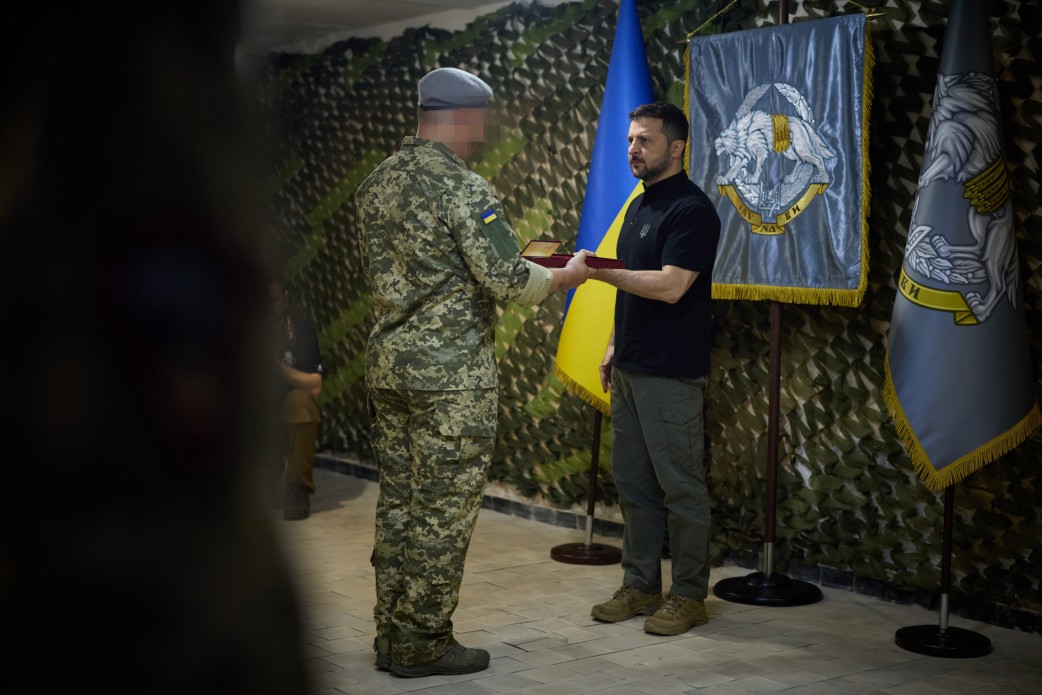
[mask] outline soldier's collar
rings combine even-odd
[[[406,136],[403,140],[403,148],[407,146],[416,147],[426,147],[437,151],[448,157],[461,166],[466,167],[466,163],[445,144],[435,141],[415,136]]]

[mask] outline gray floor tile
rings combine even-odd
[[[372,650],[374,590],[371,555],[377,483],[316,469],[317,494],[310,519],[285,523],[275,511],[271,517],[284,545],[297,586],[304,631],[303,648],[315,695],[495,695],[507,692],[534,695],[746,695],[773,693],[812,695],[933,695],[937,693],[1042,693],[1042,636],[954,618],[953,625],[985,634],[992,642],[993,653],[977,659],[941,659],[912,653],[894,645],[894,632],[902,626],[935,623],[937,614],[918,607],[887,603],[827,587],[820,603],[797,607],[761,607],[727,602],[710,595],[706,602],[710,622],[681,636],[665,637],[643,633],[643,616],[617,623],[598,623],[589,616],[590,606],[611,596],[621,582],[621,567],[571,565],[550,559],[552,546],[581,540],[582,533],[482,509],[470,551],[454,627],[462,644],[487,649],[493,657],[488,670],[467,676],[402,679],[376,669]],[[747,575],[748,569],[728,566],[713,569],[710,586],[723,578]],[[618,546],[617,538],[596,540]]]

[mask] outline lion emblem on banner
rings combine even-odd
[[[759,85],[746,95],[733,120],[714,141],[714,147],[724,173],[716,178],[720,192],[728,197],[741,216],[752,224],[752,231],[761,234],[782,234],[786,224],[796,218],[809,204],[815,195],[822,195],[831,181],[827,162],[837,156],[816,129],[812,109],[802,94],[793,86],[783,83]],[[773,87],[793,108],[796,114],[772,114],[752,108]],[[793,163],[788,166],[769,166],[773,157]]]
[[[1019,294],[1018,265],[1013,227],[1013,212],[1009,181],[1002,150],[1002,140],[998,136],[1000,115],[995,79],[986,74],[967,73],[952,75],[939,74],[925,157],[927,162],[917,185],[921,191],[935,181],[959,183],[964,189],[963,197],[968,203],[966,213],[971,240],[956,244],[931,224],[923,224],[921,219],[935,216],[937,211],[922,211],[916,195],[906,249],[906,262],[911,268],[932,281],[951,286],[986,285],[984,289],[946,291],[935,288],[934,295],[943,299],[946,294],[953,298],[933,303],[935,309],[968,308],[972,315],[956,322],[966,325],[981,323],[990,317],[1004,296],[1015,309]],[[907,294],[912,301],[923,304]]]

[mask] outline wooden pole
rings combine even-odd
[[[942,531],[941,588],[938,625],[918,625],[901,628],[895,632],[895,644],[906,650],[931,656],[951,658],[967,658],[987,655],[991,650],[991,642],[987,637],[978,633],[949,625],[949,597],[951,578],[952,531],[954,510],[954,485],[945,488],[944,499],[944,513]]]
[[[741,577],[734,577],[722,580],[714,586],[713,593],[720,598],[734,602],[757,605],[776,606],[805,605],[819,601],[822,597],[821,589],[811,583],[793,579],[774,571],[774,548],[776,532],[776,508],[780,399],[781,339],[782,314],[780,301],[772,301],[769,308],[770,322],[769,340],[770,344],[768,398],[768,433],[766,470],[765,475],[764,540],[760,571]],[[788,0],[779,0],[779,24],[788,24]]]
[[[594,428],[588,484],[588,499],[585,534],[585,542],[564,544],[556,546],[550,551],[552,559],[564,563],[593,565],[612,564],[621,562],[621,551],[618,547],[592,542],[593,532],[601,433],[603,414],[595,408]]]

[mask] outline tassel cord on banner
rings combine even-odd
[[[854,0],[846,0],[847,3],[852,4],[862,9],[865,13],[867,19],[874,19],[880,17],[885,16],[885,11],[868,7]]]
[[[731,0],[729,3],[696,28],[687,34],[681,43],[686,46],[692,37],[697,34],[721,15],[737,3],[738,0]],[[867,19],[873,19],[885,16],[885,11],[873,9],[859,3],[854,0],[847,0],[845,1],[860,8],[864,11]],[[779,23],[788,23],[787,17],[785,21]]]
[[[694,30],[687,34],[683,43],[687,44],[694,35],[698,33],[722,14],[735,5],[738,0],[732,0],[727,5],[713,15]]]

